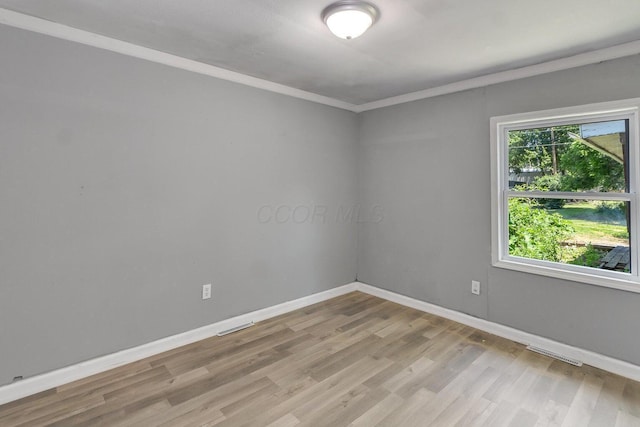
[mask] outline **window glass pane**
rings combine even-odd
[[[612,192],[628,192],[628,120],[616,120],[581,124],[545,127],[530,129],[512,130],[508,132],[509,156],[509,186],[510,190],[528,191],[532,190],[543,191],[553,191],[582,192],[589,191]]]
[[[629,202],[585,200],[519,198],[509,198],[508,213],[508,250],[509,255],[576,265],[627,272],[631,271],[631,263],[628,222]]]

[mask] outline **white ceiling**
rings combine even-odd
[[[380,9],[381,19],[359,39],[343,40],[331,35],[320,19],[320,13],[332,0],[0,0],[0,7],[125,41],[357,105],[436,87],[472,78],[540,63],[634,41],[640,40],[640,0],[370,0]]]

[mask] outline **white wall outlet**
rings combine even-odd
[[[472,280],[471,285],[471,292],[476,295],[479,295],[480,293],[480,282],[478,281]]]
[[[211,297],[211,284],[206,284],[202,286],[202,298],[203,300],[212,298]]]

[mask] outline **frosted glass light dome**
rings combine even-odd
[[[369,3],[356,1],[340,1],[329,6],[323,11],[322,16],[323,20],[332,33],[338,37],[345,39],[352,39],[361,35],[376,21],[378,14],[377,9]]]

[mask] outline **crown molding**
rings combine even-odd
[[[355,112],[362,112],[424,99],[487,86],[573,68],[633,55],[640,54],[640,40],[627,43],[542,63],[496,73],[460,81],[445,85],[367,103],[356,106]]]
[[[351,111],[355,109],[355,105],[336,99],[320,95],[218,67],[142,46],[68,26],[6,9],[0,8],[0,24],[22,29],[98,48],[200,74],[296,98]]]
[[[640,54],[640,40],[533,65],[477,77],[423,90],[358,105],[236,72],[153,49],[24,14],[0,8],[0,24],[18,28],[95,47],[184,70],[292,97],[301,99],[358,113],[472,89],[573,68],[628,56]]]

